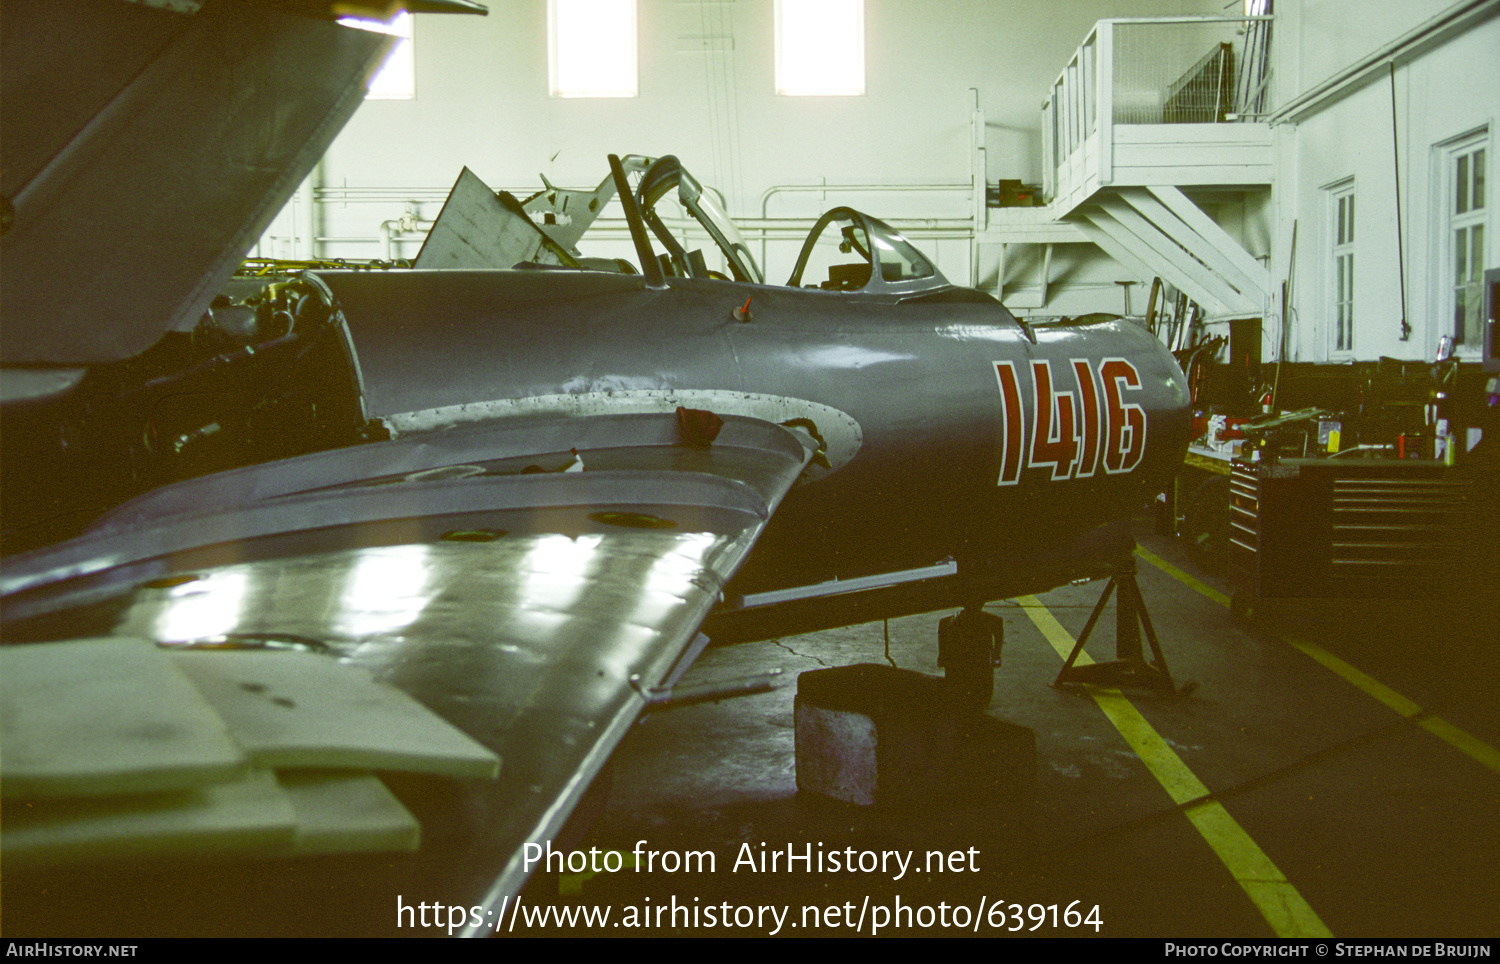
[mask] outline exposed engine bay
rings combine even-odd
[[[4,413],[6,457],[0,464],[0,504],[4,517],[3,551],[7,554],[49,544],[76,534],[107,509],[152,488],[211,472],[387,437],[382,427],[363,418],[357,380],[343,325],[324,286],[291,273],[260,274],[266,267],[249,264],[189,331],[169,331],[149,350],[133,358],[78,370],[71,390],[24,399],[7,398]]]

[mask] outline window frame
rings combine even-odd
[[[859,85],[842,88],[828,87],[813,89],[790,89],[795,80],[788,75],[794,73],[785,63],[786,59],[799,49],[811,49],[803,44],[788,44],[787,39],[788,24],[784,8],[787,3],[796,3],[801,9],[814,0],[775,0],[773,17],[774,75],[774,91],[777,96],[800,97],[852,97],[865,96],[868,89],[868,63],[866,33],[866,12],[864,0],[825,0],[830,3],[848,3],[854,8],[852,22],[857,35],[850,39],[858,59]]]
[[[588,3],[592,0],[547,0],[548,88],[550,97],[562,99],[625,99],[638,97],[640,92],[639,33],[639,0],[605,0],[628,6],[629,34],[628,58],[623,69],[629,72],[629,84],[616,87],[565,87],[570,82],[562,76],[565,66],[561,46],[565,41],[565,30],[560,15],[560,6],[578,3]]]
[[[1328,274],[1327,299],[1329,324],[1328,329],[1328,351],[1331,358],[1351,357],[1355,350],[1355,284],[1357,204],[1356,184],[1354,178],[1347,178],[1324,187],[1328,226],[1327,263]]]
[[[1434,273],[1438,323],[1433,336],[1434,345],[1444,335],[1454,336],[1456,354],[1476,357],[1482,350],[1484,320],[1477,311],[1478,326],[1466,335],[1459,317],[1459,271],[1461,266],[1469,277],[1467,285],[1480,292],[1481,303],[1484,270],[1490,264],[1489,251],[1492,246],[1493,176],[1494,155],[1491,125],[1485,125],[1437,145],[1434,150],[1436,255]],[[1480,205],[1473,204],[1472,191],[1476,184],[1483,188]],[[1457,249],[1457,234],[1463,232],[1465,249],[1461,258]],[[1468,182],[1461,198],[1460,171],[1465,167]]]

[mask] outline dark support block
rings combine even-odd
[[[799,790],[865,806],[908,805],[917,802],[976,804],[1034,785],[1036,746],[1034,731],[965,707],[945,679],[877,664],[860,664],[801,673],[795,707],[797,779]]]

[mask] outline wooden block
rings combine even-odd
[[[277,768],[327,768],[407,771],[459,777],[495,777],[499,771],[499,757],[397,689],[378,683],[363,671],[322,655],[280,650],[259,651],[189,651],[172,653],[177,664],[225,721],[232,737],[258,766]]]
[[[296,835],[290,852],[299,855],[417,850],[420,840],[420,827],[416,820],[376,776],[370,773],[321,770],[291,770],[277,772],[277,780],[289,799],[296,815]]]
[[[246,769],[246,758],[229,738],[220,719],[163,651],[140,638],[113,637],[0,647],[0,793],[9,798],[157,792],[235,778]]]
[[[877,735],[874,719],[864,714],[832,710],[800,698],[795,702],[795,769],[798,789],[863,806],[872,806],[876,803],[877,780]]]
[[[964,705],[944,679],[876,664],[863,664],[803,672],[799,677],[799,690],[794,704],[797,780],[799,790],[862,806],[975,805],[1030,788],[1034,784],[1036,745],[1034,730],[994,719]]]
[[[0,849],[7,870],[33,868],[71,862],[154,857],[191,857],[269,854],[291,850],[295,841],[296,815],[290,800],[269,771],[249,771],[236,781],[210,784],[186,791],[60,800],[38,799],[8,801],[4,809]]]

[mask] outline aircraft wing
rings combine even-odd
[[[714,417],[681,411],[676,415],[611,415],[488,423],[309,455],[182,482],[126,503],[76,540],[9,559],[0,570],[6,642],[133,636],[184,647],[271,646],[275,653],[305,650],[360,669],[406,693],[501,757],[499,778],[406,778],[387,781],[421,822],[421,848],[411,854],[242,861],[119,861],[27,871],[6,855],[7,933],[397,933],[397,901],[466,907],[482,933],[527,878],[522,845],[553,841],[617,743],[682,658],[709,609],[816,448],[802,433],[756,419],[727,416],[711,444],[699,423]],[[6,831],[15,828],[13,800],[7,802]]]

